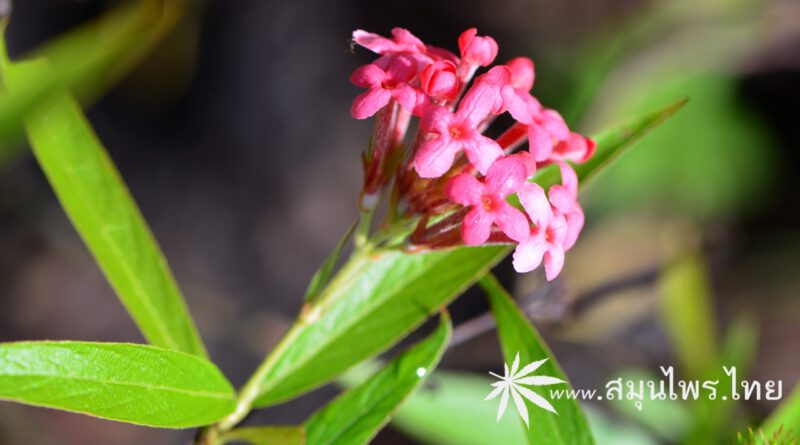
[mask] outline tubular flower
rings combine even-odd
[[[523,57],[513,58],[504,65],[491,66],[498,53],[497,43],[490,37],[477,35],[477,29],[468,29],[457,38],[461,58],[446,50],[427,45],[404,28],[394,28],[389,38],[359,30],[353,33],[354,42],[380,55],[377,60],[356,70],[351,77],[352,83],[367,89],[353,103],[352,114],[357,120],[376,115],[372,141],[364,155],[365,183],[362,193],[361,208],[371,212],[383,197],[389,197],[386,225],[403,220],[417,225],[405,242],[409,249],[438,249],[460,244],[475,245],[492,242],[517,244],[513,257],[514,268],[521,273],[543,266],[548,280],[554,279],[563,268],[565,252],[574,245],[584,225],[584,213],[577,199],[578,178],[570,163],[586,162],[595,152],[595,142],[570,130],[559,113],[542,105],[531,93],[535,78],[534,61]],[[560,168],[562,181],[546,190],[529,181],[540,167],[554,163]],[[495,139],[483,134],[496,117],[508,112],[515,122]],[[509,198],[517,194],[522,210],[510,204]],[[417,128],[416,136],[405,138],[408,128]],[[419,126],[408,126],[414,117],[419,118]],[[472,80],[479,67],[487,70]]]
[[[372,64],[364,65],[356,70],[351,76],[351,82],[357,86],[369,89],[354,100],[351,110],[352,116],[357,119],[365,119],[372,116],[380,109],[384,107],[394,98],[404,109],[411,111],[415,108],[417,100],[417,91],[408,84],[416,77],[416,67],[412,60],[404,56],[385,56],[380,58]]]
[[[527,178],[527,168],[522,161],[513,156],[510,156],[499,160],[492,165],[483,182],[468,174],[461,174],[448,181],[445,194],[454,202],[472,208],[463,219],[463,239],[467,245],[477,245],[486,242],[489,238],[492,225],[497,225],[511,240],[524,241],[529,235],[529,223],[524,214],[506,201],[507,197],[524,185]]]
[[[504,153],[497,142],[479,133],[477,127],[490,112],[494,103],[492,91],[479,83],[468,91],[455,113],[443,107],[431,107],[422,118],[421,126],[432,137],[419,148],[414,164],[417,173],[424,178],[440,177],[450,169],[457,154],[463,151],[472,165],[482,174],[486,174],[493,162]]]

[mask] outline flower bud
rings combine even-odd
[[[458,42],[462,60],[466,63],[472,65],[488,66],[492,63],[496,56],[498,51],[498,46],[496,42],[493,38],[486,36],[477,36],[477,28],[470,28],[462,33],[459,37]]]
[[[436,100],[444,99],[445,100],[453,100],[457,97],[460,87],[456,72],[456,66],[451,61],[439,60],[425,67],[420,74],[420,82],[423,92]]]

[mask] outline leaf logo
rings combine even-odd
[[[501,395],[496,422],[500,420],[505,412],[510,397],[514,402],[518,413],[525,423],[529,427],[528,409],[523,399],[527,400],[537,406],[553,413],[558,414],[551,404],[541,396],[530,390],[525,386],[543,386],[567,383],[559,378],[548,376],[530,375],[549,359],[548,358],[530,363],[518,371],[520,358],[518,351],[509,371],[509,365],[504,363],[504,377],[490,372],[490,374],[500,380],[490,385],[494,388],[484,400],[491,400]]]

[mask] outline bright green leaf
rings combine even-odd
[[[180,292],[163,255],[119,174],[76,101],[67,93],[61,90],[26,118],[26,127],[30,144],[37,159],[68,216],[90,250],[119,297],[148,341],[154,345],[205,356],[205,350],[188,312]],[[5,54],[4,48],[0,48],[0,60],[4,82],[11,91],[22,90],[49,70],[49,64],[42,59],[19,63],[11,63]]]
[[[768,439],[776,434],[788,438],[793,437],[796,441],[800,436],[800,384],[793,391],[764,422],[760,429]],[[756,442],[760,445],[767,445],[766,441],[760,440]]]
[[[245,442],[254,445],[303,445],[306,443],[305,434],[305,429],[300,426],[262,426],[260,427],[254,427],[234,429],[223,436],[223,443],[240,442]]]
[[[449,340],[451,329],[449,317],[443,312],[439,326],[431,336],[408,350],[390,362],[380,371],[360,385],[348,390],[325,407],[310,417],[306,423],[307,445],[366,445],[390,419],[392,414],[404,400],[416,390],[437,365]]]
[[[497,323],[497,329],[503,354],[509,366],[518,354],[520,361],[520,368],[536,361],[548,359],[535,371],[535,375],[551,376],[566,381],[568,380],[555,358],[534,327],[508,294],[490,273],[480,280],[480,284],[488,296],[493,314]],[[530,390],[549,401],[558,414],[554,414],[526,401],[530,418],[530,426],[527,432],[527,439],[529,444],[555,445],[560,444],[570,445],[595,444],[585,417],[576,400],[567,398],[549,398],[549,390],[552,386],[527,386]],[[567,390],[571,389],[567,383],[556,388]],[[513,405],[506,411],[513,411]],[[511,412],[505,415],[515,415]]]
[[[267,406],[289,399],[326,383],[356,363],[376,355],[396,342],[419,325],[439,307],[447,304],[471,285],[511,250],[508,246],[466,247],[449,250],[412,254],[396,250],[380,250],[355,255],[332,280],[323,293],[304,308],[301,318],[257,371],[243,390],[237,413],[223,423],[229,427],[240,420],[252,405]],[[613,157],[676,111],[683,101],[603,133],[596,138],[604,161],[591,163],[591,168],[580,168],[579,173],[584,178],[605,167]],[[553,176],[541,183],[548,186],[560,180],[555,171]]]
[[[230,413],[235,407],[234,391],[230,384],[213,364],[197,356],[144,345],[113,343],[67,342],[20,342],[0,344],[0,399],[76,412],[107,419],[143,425],[170,428],[184,428],[211,424]]]
[[[417,327],[431,315],[462,292],[505,255],[504,247],[477,247],[420,254],[409,254],[398,250],[362,252],[353,256],[322,294],[304,309],[303,315],[262,369],[258,385],[257,406],[263,406],[286,400],[327,382],[353,365],[386,349]]]

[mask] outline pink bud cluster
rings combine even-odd
[[[378,59],[355,70],[350,81],[366,90],[354,100],[351,111],[355,119],[377,117],[371,148],[364,156],[365,178],[363,202],[368,203],[394,179],[393,202],[405,216],[420,216],[417,229],[411,237],[412,243],[433,248],[451,246],[458,243],[477,245],[493,242],[517,243],[512,263],[518,272],[531,271],[543,263],[548,281],[556,278],[564,263],[564,252],[573,246],[584,223],[584,214],[577,200],[578,178],[570,163],[586,162],[594,153],[595,142],[570,130],[558,112],[544,107],[530,92],[534,82],[534,64],[529,58],[519,57],[492,67],[473,79],[480,67],[489,67],[497,56],[498,45],[491,37],[479,36],[474,28],[465,31],[458,39],[460,57],[446,50],[425,44],[407,30],[395,27],[391,39],[357,29],[353,34],[354,42],[380,55]],[[540,167],[557,163],[563,181],[546,191],[530,180]],[[494,140],[483,133],[498,116],[508,112],[515,122]],[[411,142],[403,143],[412,117],[419,118],[419,130]],[[518,196],[522,209],[512,206],[506,198],[514,194]],[[527,149],[520,149],[527,140]]]

